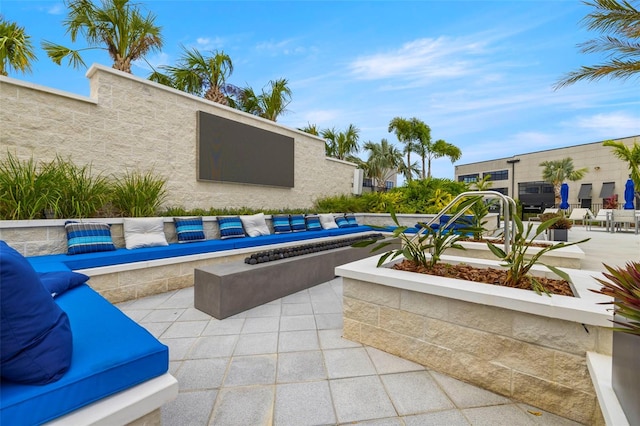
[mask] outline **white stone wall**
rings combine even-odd
[[[188,209],[199,208],[249,207],[257,209],[309,208],[318,197],[351,193],[354,164],[325,157],[323,140],[303,132],[263,119],[100,65],[93,65],[88,72],[91,96],[87,98],[0,76],[0,158],[5,156],[7,150],[26,160],[32,156],[39,161],[51,161],[57,154],[78,164],[93,164],[93,170],[110,175],[138,169],[144,171],[151,170],[167,179],[168,197],[164,206],[180,206]],[[295,187],[290,189],[243,184],[202,182],[196,181],[197,147],[196,118],[198,110],[292,137],[295,145]]]

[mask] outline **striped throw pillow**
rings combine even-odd
[[[335,221],[338,227],[341,228],[346,228],[350,227],[350,225],[345,216],[336,215],[335,217]]]
[[[347,223],[348,222],[350,227],[357,227],[358,225],[357,219],[356,219],[355,215],[351,214],[345,214],[345,218],[347,219]]]
[[[68,251],[68,255],[116,250],[110,231],[110,225],[105,223],[85,222],[79,222],[69,221],[65,223],[65,229],[67,237]]]
[[[310,231],[318,231],[323,229],[318,215],[307,215],[305,218],[307,230]]]
[[[290,222],[292,231],[295,232],[305,231],[307,230],[304,215],[291,215],[290,218]]]
[[[292,232],[289,217],[289,215],[272,215],[272,221],[273,225],[275,234],[288,233]]]
[[[178,242],[181,243],[199,241],[205,240],[205,236],[203,226],[202,217],[175,217],[174,220]]]
[[[220,238],[223,239],[244,237],[245,235],[244,229],[241,220],[238,215],[233,217],[218,217],[218,222],[220,229]]]

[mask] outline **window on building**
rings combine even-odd
[[[386,181],[385,184],[386,189],[388,190],[394,188],[394,182],[392,181]]]
[[[364,178],[363,181],[363,187],[373,187],[373,183],[371,178]]]
[[[491,188],[489,189],[500,193],[504,195],[508,195],[508,188],[504,187],[502,188]]]
[[[482,177],[486,177],[488,175],[489,175],[491,181],[508,180],[508,170],[501,170],[499,171],[484,172]]]
[[[479,179],[479,174],[475,173],[477,174],[462,175],[458,177],[458,181],[460,182],[469,183],[473,183],[478,181]]]

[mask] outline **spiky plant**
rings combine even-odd
[[[618,327],[613,327],[614,331],[623,332],[636,335],[640,335],[640,262],[628,262],[625,267],[615,268],[608,265],[604,265],[608,272],[602,273],[606,279],[595,278],[604,286],[600,289],[591,291],[613,297],[615,299],[610,302],[602,302],[601,304],[613,304],[615,314],[625,318],[626,322],[614,320],[611,321]]]

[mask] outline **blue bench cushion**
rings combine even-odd
[[[73,349],[71,367],[59,381],[43,386],[22,385],[3,381],[0,385],[0,425],[24,425],[41,424],[66,414],[79,408],[163,374],[168,370],[168,348],[88,286],[83,284],[55,298],[57,303],[69,316],[73,338]]]

